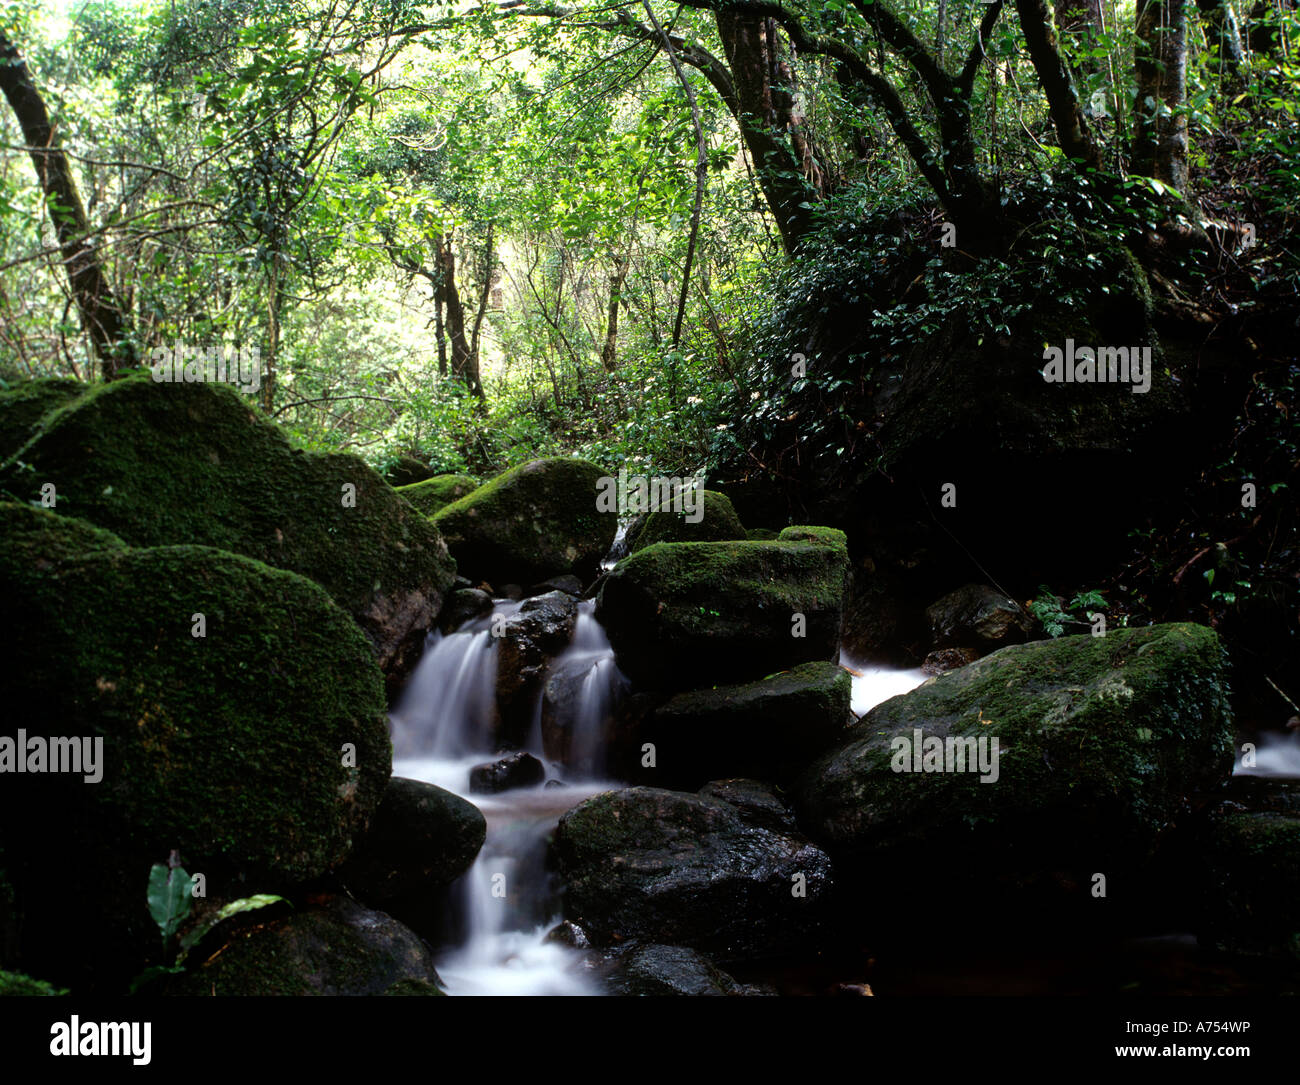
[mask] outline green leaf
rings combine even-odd
[[[228,903],[213,915],[206,918],[183,936],[180,941],[180,950],[177,956],[177,964],[183,962],[189,952],[206,934],[223,921],[239,913],[258,909],[286,900],[282,896],[271,894],[258,894]]]
[[[151,915],[158,926],[165,944],[170,940],[181,923],[189,915],[191,898],[191,878],[180,866],[170,870],[166,864],[154,864],[151,870],[148,887],[148,904]]]

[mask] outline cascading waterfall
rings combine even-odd
[[[549,838],[561,814],[585,799],[621,784],[600,777],[605,770],[605,724],[628,686],[590,601],[581,601],[570,645],[552,663],[548,675],[571,693],[551,701],[556,735],[566,736],[563,768],[547,761],[542,746],[542,697],[538,698],[528,751],[548,764],[547,782],[491,795],[469,793],[469,768],[500,756],[494,741],[498,641],[491,634],[494,618],[514,615],[521,603],[499,600],[491,614],[468,622],[452,634],[431,633],[422,657],[391,716],[395,774],[436,784],[475,803],[487,819],[487,838],[473,866],[453,888],[459,910],[460,942],[438,959],[438,969],[450,994],[584,995],[601,993],[585,973],[583,956],[561,943],[546,940],[546,933],[558,922],[557,887],[545,865]],[[859,715],[881,701],[915,687],[925,678],[921,673],[847,663],[853,678],[853,709]]]
[[[487,838],[473,866],[453,888],[461,913],[463,941],[440,958],[438,968],[450,994],[578,995],[599,993],[582,973],[582,958],[560,943],[544,941],[546,932],[556,924],[555,890],[545,866],[548,838],[560,816],[578,802],[618,784],[597,778],[604,759],[601,726],[624,683],[590,601],[581,603],[572,642],[550,670],[581,674],[580,687],[561,726],[572,736],[574,754],[565,770],[549,766],[547,783],[490,795],[469,793],[469,768],[498,757],[493,737],[498,644],[491,632],[495,618],[508,617],[520,609],[518,602],[496,601],[492,614],[472,621],[450,635],[434,634],[391,717],[395,774],[430,782],[466,798],[481,809],[488,823]],[[528,751],[542,760],[540,696]]]

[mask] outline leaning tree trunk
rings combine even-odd
[[[129,336],[130,321],[107,280],[98,253],[88,238],[89,230],[86,213],[67,158],[57,142],[45,103],[15,45],[0,31],[0,86],[18,121],[37,174],[60,245],[61,256],[82,321],[106,380],[113,379],[121,369],[136,365],[136,354]]]
[[[1186,195],[1188,179],[1188,128],[1184,107],[1186,96],[1186,0],[1138,0],[1136,28],[1138,40],[1135,68],[1137,92],[1133,161],[1134,172],[1155,178]]]

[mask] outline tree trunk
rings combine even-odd
[[[786,252],[791,254],[813,226],[811,205],[821,199],[819,170],[797,108],[796,87],[792,68],[777,54],[774,21],[720,10],[715,15],[726,61],[732,73],[739,112],[737,119],[759,182],[774,217]]]
[[[446,327],[451,349],[450,363],[452,375],[460,378],[471,392],[482,398],[483,394],[478,372],[478,367],[465,332],[465,311],[455,279],[455,258],[450,239],[443,235],[438,241],[440,266],[446,302]]]
[[[1238,20],[1229,0],[1197,0],[1198,8],[1208,44],[1218,47],[1221,70],[1232,73],[1244,63],[1245,55]]]
[[[601,358],[604,369],[611,373],[615,371],[617,363],[617,345],[619,321],[619,312],[623,286],[629,266],[628,261],[615,256],[614,270],[608,275],[610,287],[605,341],[602,351]]]
[[[1138,0],[1136,19],[1137,42],[1135,68],[1137,93],[1133,159],[1134,172],[1155,178],[1186,196],[1188,179],[1187,155],[1188,143],[1187,119],[1184,109],[1186,94],[1186,3],[1182,0]]]
[[[1101,0],[1057,0],[1054,6],[1055,24],[1059,39],[1063,42],[1067,42],[1073,47],[1088,47],[1095,39],[1103,26]],[[1100,58],[1078,58],[1068,62],[1076,81],[1082,82],[1082,77],[1095,75],[1100,70]],[[1089,108],[1086,101],[1083,108]]]
[[[1069,67],[1060,53],[1055,33],[1047,11],[1045,0],[1017,0],[1016,6],[1030,57],[1048,99],[1049,110],[1060,146],[1068,158],[1080,161],[1087,167],[1100,169],[1102,163],[1100,150],[1093,137],[1082,109]]]
[[[93,244],[87,239],[89,224],[68,160],[58,145],[46,106],[16,46],[0,31],[0,85],[20,125],[59,240],[63,262],[82,322],[99,362],[104,379],[110,380],[138,362],[130,337],[130,321],[109,284]]]
[[[486,399],[481,380],[480,355],[480,339],[482,326],[488,306],[492,288],[492,274],[495,261],[493,224],[488,223],[482,266],[482,275],[481,286],[470,343],[470,371],[472,375],[472,387],[481,400]]]

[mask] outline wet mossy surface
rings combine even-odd
[[[0,387],[0,459],[7,458],[25,445],[35,434],[37,425],[50,412],[69,403],[87,391],[89,386],[78,380],[66,378],[45,378],[15,382],[6,387]]]
[[[533,584],[560,573],[574,573],[585,580],[593,578],[617,531],[617,513],[597,510],[598,486],[607,473],[597,465],[581,459],[561,457],[532,461],[509,470],[438,512],[433,519],[457,560],[459,573],[473,580],[486,580],[493,584]]]
[[[1039,868],[1047,855],[1057,870],[1078,862],[1095,871],[1142,864],[1192,799],[1211,791],[1230,774],[1234,756],[1224,653],[1216,634],[1207,627],[1184,623],[1111,631],[1105,637],[1077,636],[1008,647],[879,705],[860,721],[843,747],[815,762],[796,785],[801,825],[835,852],[939,869],[1014,869],[1019,862]],[[980,771],[895,771],[898,737],[913,741],[918,728],[923,737],[998,739],[997,780],[982,783]]]
[[[1300,969],[1300,781],[1254,777],[1234,777],[1226,799],[1208,815],[1197,839],[1196,856],[1200,938],[1203,943],[1228,952],[1287,960]]]
[[[0,677],[0,696],[8,709],[3,733],[102,739],[102,781],[88,784],[81,775],[27,774],[13,777],[0,795],[5,824],[25,826],[22,834],[6,835],[6,858],[26,920],[25,941],[53,954],[49,974],[59,979],[85,968],[107,983],[122,977],[125,960],[158,940],[144,904],[148,868],[176,849],[188,871],[204,873],[212,896],[230,898],[282,887],[320,875],[342,860],[374,811],[392,767],[382,678],[363,634],[321,587],[305,578],[226,551],[194,546],[129,549],[75,519],[10,504],[0,514],[0,623],[25,635],[11,644]],[[95,907],[90,914],[61,887],[70,842],[77,846],[79,877],[94,885]],[[193,635],[201,613],[205,636]]]
[[[35,979],[20,973],[0,970],[0,997],[52,997],[67,995],[68,991],[45,981]]]
[[[448,505],[468,495],[478,488],[479,483],[468,476],[452,474],[442,474],[416,483],[394,487],[396,492],[410,502],[425,516],[432,516]]]
[[[647,688],[686,689],[758,678],[801,663],[837,658],[848,557],[841,547],[803,541],[736,541],[728,542],[654,544],[621,561],[609,574],[598,597],[597,616],[606,627],[620,666],[633,682]]]
[[[371,910],[345,897],[326,897],[273,922],[239,931],[204,963],[167,983],[168,995],[219,996],[371,996],[389,994],[436,994],[439,980],[429,950],[411,930],[384,913]]]
[[[366,631],[385,670],[418,648],[456,574],[437,529],[403,502],[375,471],[355,456],[315,454],[293,449],[277,427],[259,417],[245,397],[223,384],[156,383],[146,374],[95,387],[45,418],[40,433],[0,466],[0,490],[19,501],[39,501],[44,483],[55,485],[57,514],[83,519],[113,532],[131,546],[206,545],[238,553],[305,576],[319,583]]]
[[[727,497],[714,491],[703,490],[691,498],[698,503],[693,513],[662,510],[649,513],[631,545],[632,554],[656,542],[680,542],[742,540],[749,536]],[[693,516],[699,516],[698,522],[690,522]]]

